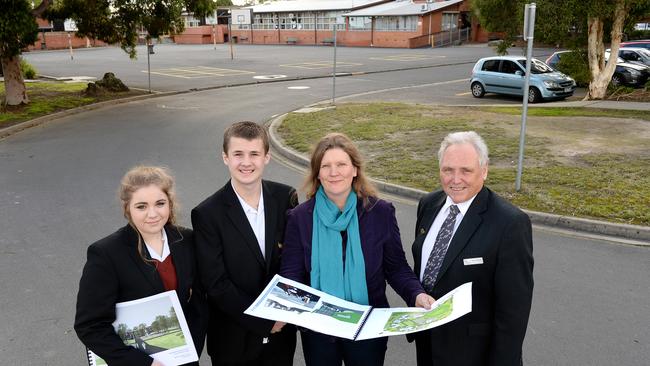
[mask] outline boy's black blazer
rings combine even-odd
[[[243,314],[279,270],[287,212],[298,204],[296,190],[289,186],[271,181],[262,181],[265,218],[265,255],[263,256],[254,233],[232,186],[230,180],[223,187],[192,210],[192,221],[200,276],[210,304],[210,325],[208,331],[207,350],[212,359],[223,362],[242,362],[258,358],[262,352],[263,338],[268,337],[276,353],[288,353],[285,358],[292,360],[295,343],[295,328],[288,324],[280,333],[269,336],[275,322]]]

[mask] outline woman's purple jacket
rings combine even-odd
[[[417,295],[425,292],[422,287],[417,277],[408,265],[402,245],[399,230],[396,219],[394,205],[381,199],[371,198],[369,204],[364,208],[362,200],[358,200],[357,209],[362,250],[364,256],[369,305],[376,307],[389,307],[385,292],[387,281],[409,306],[414,306]],[[312,234],[315,199],[313,198],[289,211],[281,263],[280,275],[310,286]]]

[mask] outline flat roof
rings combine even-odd
[[[291,12],[324,11],[349,10],[372,5],[381,4],[387,0],[284,0],[282,1],[275,1],[253,6],[245,7],[247,9],[253,9],[253,13]]]
[[[415,3],[411,0],[399,0],[381,4],[358,10],[342,15],[346,17],[395,16],[403,16],[424,14],[440,10],[448,6],[454,5],[462,2],[464,0],[452,0],[435,2],[419,3]]]

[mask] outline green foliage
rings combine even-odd
[[[157,38],[163,35],[181,33],[184,29],[184,22],[181,16],[182,12],[186,9],[193,12],[195,16],[200,17],[211,14],[216,7],[216,3],[211,0],[140,0],[136,1],[128,0],[62,0],[49,10],[47,16],[51,19],[57,19],[69,18],[75,21],[78,29],[77,35],[95,38],[110,43],[117,43],[132,58],[136,58],[136,47],[138,40],[138,29],[143,28],[146,32],[146,39]]]
[[[630,41],[642,39],[650,39],[650,30],[640,30],[633,29],[626,31],[627,37],[627,39]]]
[[[583,87],[588,85],[591,81],[591,73],[589,69],[588,58],[586,50],[581,49],[562,54],[561,58],[556,66],[558,70],[572,77],[579,86]]]
[[[616,1],[608,0],[592,0],[588,1],[580,0],[536,0],[535,41],[554,44],[569,48],[585,48],[587,44],[587,17],[602,18],[605,23],[604,41],[608,42]],[[531,1],[521,0],[474,0],[472,5],[480,20],[483,27],[492,32],[505,32],[507,37],[512,40],[522,33],[523,25],[523,13],[525,4]],[[650,0],[620,0],[625,2],[628,11],[625,21],[626,29],[632,29],[634,23],[638,20],[648,16],[650,12]]]
[[[26,60],[21,58],[20,63],[20,68],[23,75],[26,79],[35,79],[37,75],[37,71],[35,67],[27,62]]]
[[[0,0],[0,35],[0,56],[4,58],[16,56],[20,54],[22,49],[36,42],[38,33],[38,26],[34,18],[31,13],[31,2],[24,0]]]
[[[507,33],[511,40],[515,36],[521,34],[523,26],[523,14],[524,2],[520,0],[472,0],[471,4],[480,21],[481,25],[491,32],[503,32]]]

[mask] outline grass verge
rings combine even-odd
[[[494,190],[520,207],[557,214],[592,218],[621,223],[650,225],[650,121],[644,114],[628,114],[621,111],[602,111],[582,108],[558,109],[549,112],[544,108],[531,108],[529,113],[522,187],[520,193],[514,190],[519,137],[520,115],[512,110],[488,108],[459,108],[391,103],[352,103],[312,113],[290,113],[278,130],[285,143],[300,152],[307,153],[311,145],[326,133],[336,131],[346,133],[356,142],[366,157],[368,173],[374,178],[427,191],[439,188],[436,152],[442,138],[451,131],[474,130],[484,137],[490,149],[490,170],[486,184]]]
[[[38,82],[26,84],[28,96],[30,100],[29,104],[25,105],[0,107],[0,128],[7,127],[18,123],[36,118],[41,116],[98,102],[143,94],[141,91],[131,91],[124,93],[108,93],[95,97],[84,96],[82,92],[86,87],[86,83],[39,82]],[[5,99],[5,88],[4,83],[0,83],[0,100]]]

